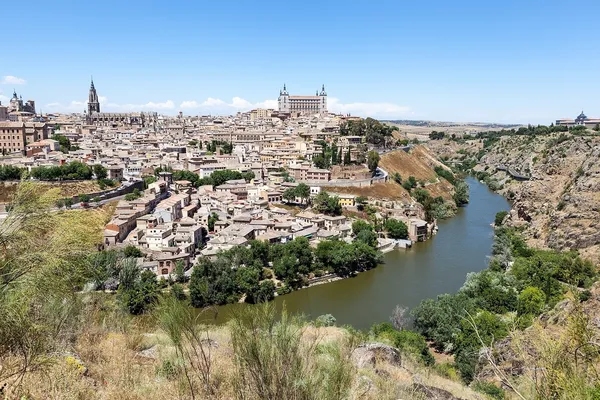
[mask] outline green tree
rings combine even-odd
[[[348,146],[347,151],[345,152],[343,161],[344,165],[350,165],[351,163],[351,146]]]
[[[496,212],[494,223],[495,226],[498,227],[502,225],[504,220],[504,219],[508,213],[507,211],[501,211],[497,213]]]
[[[329,160],[325,157],[322,155],[316,155],[318,156],[314,156],[312,160],[315,167],[321,169],[325,169],[329,168]]]
[[[303,183],[301,183],[295,188],[296,196],[302,199],[302,200],[304,204],[308,198],[309,200],[310,196],[310,187]]]
[[[360,241],[367,244],[372,247],[376,248],[378,243],[377,240],[377,235],[375,232],[368,230],[362,230],[356,235],[355,239],[356,241]]]
[[[363,211],[366,204],[367,204],[368,198],[365,196],[357,196],[355,199],[356,206],[359,211]]]
[[[544,293],[538,288],[529,286],[524,289],[519,296],[518,301],[518,307],[517,309],[518,315],[529,315],[536,316],[540,314],[544,307],[546,302],[546,298]]]
[[[455,186],[455,191],[453,195],[453,199],[457,206],[461,206],[469,203],[469,188],[465,181],[458,181]]]
[[[107,173],[107,169],[103,166],[99,164],[95,164],[93,167],[93,172],[96,177],[97,180],[106,179],[108,175]]]
[[[282,197],[288,202],[293,202],[296,198],[296,188],[287,188],[284,192]]]
[[[367,157],[367,161],[368,169],[374,174],[378,167],[379,161],[380,161],[380,157],[378,153],[376,151],[372,150],[370,152],[369,150]]]
[[[207,223],[209,232],[214,232],[214,230],[215,222],[219,220],[219,218],[217,214],[213,212],[208,218],[208,222]]]
[[[129,258],[130,257],[136,258],[143,257],[143,253],[140,249],[133,245],[128,245],[124,248],[123,252],[124,256]]]
[[[373,226],[363,220],[357,220],[352,223],[352,231],[355,236],[357,235],[364,230],[371,231],[373,231]]]
[[[395,219],[389,218],[385,223],[385,229],[390,237],[394,239],[408,239],[408,229],[405,223],[401,221]]]
[[[402,184],[402,178],[399,172],[395,172],[392,174],[392,178],[396,183],[401,184]]]
[[[77,196],[79,197],[78,198],[79,202],[84,203],[88,203],[90,200],[90,196],[86,194],[81,194]]]
[[[124,290],[118,289],[120,290],[121,300],[130,313],[136,315],[142,314],[150,310],[153,305],[158,301],[158,296],[159,292],[155,274],[151,271],[145,270],[140,275],[139,279],[134,283],[132,287]]]

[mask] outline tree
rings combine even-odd
[[[380,158],[379,154],[376,151],[372,150],[368,152],[367,161],[368,168],[373,174],[376,172]]]
[[[390,237],[394,239],[408,239],[408,229],[405,223],[396,219],[390,218],[385,223],[385,229]]]
[[[326,158],[322,155],[316,155],[318,156],[314,156],[312,160],[315,167],[321,169],[327,169],[329,166],[329,162],[327,158]]]
[[[188,281],[188,277],[185,274],[185,266],[183,261],[182,260],[178,260],[175,265],[174,276],[175,274],[175,281],[179,283],[184,283]]]
[[[596,124],[594,128],[593,129],[594,131],[599,132],[600,132],[600,124]]]
[[[342,209],[341,205],[339,204],[339,200],[338,196],[331,196],[325,191],[321,191],[315,198],[313,201],[314,208],[319,212],[334,216],[341,215]]]
[[[208,222],[207,223],[209,232],[214,232],[214,228],[215,222],[219,220],[219,218],[217,214],[213,212],[208,218]]]
[[[344,165],[350,165],[351,163],[351,146],[348,146],[347,151],[345,152],[343,161]]]
[[[287,188],[284,192],[282,197],[284,197],[282,198],[288,202],[291,202],[295,200],[296,198],[296,188]]]
[[[96,177],[97,180],[106,179],[108,175],[107,173],[107,169],[103,166],[99,164],[95,164],[93,167],[93,172]]]
[[[496,213],[495,217],[494,224],[496,227],[501,226],[503,223],[504,219],[508,213],[507,211],[501,211],[497,213]]]
[[[455,186],[455,191],[453,195],[453,199],[457,206],[461,206],[469,203],[469,186],[463,181],[458,181]]]
[[[376,233],[370,230],[362,230],[356,235],[355,239],[356,241],[360,241],[367,244],[372,247],[376,249],[378,242],[377,240],[378,238]]]
[[[401,184],[402,184],[402,178],[399,172],[395,172],[392,174],[392,178],[396,183]]]
[[[352,223],[352,229],[353,233],[355,236],[357,235],[364,230],[371,231],[373,231],[373,226],[363,220],[357,220]]]
[[[409,320],[407,315],[408,307],[401,306],[397,304],[390,317],[390,321],[395,329],[399,330],[403,330],[408,324]]]
[[[444,138],[445,137],[445,133],[443,132],[432,131],[429,136],[430,139],[433,140],[440,140]]]
[[[303,203],[308,199],[310,198],[310,187],[304,183],[300,183],[295,189],[296,196],[302,199]]]
[[[357,196],[355,199],[356,206],[359,211],[363,211],[368,199],[366,196]]]
[[[130,258],[130,257],[135,258],[143,257],[143,253],[140,249],[133,245],[127,245],[124,249],[123,253],[125,257]]]
[[[332,143],[331,148],[331,165],[335,165],[337,164],[338,156],[338,149],[335,143]]]
[[[540,314],[544,307],[546,302],[546,298],[544,293],[538,288],[529,286],[524,289],[519,296],[518,301],[518,307],[517,309],[518,315],[529,315],[536,316]]]
[[[90,200],[90,196],[86,194],[81,194],[77,196],[79,197],[78,198],[79,202],[84,203],[88,203]]]

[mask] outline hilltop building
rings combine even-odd
[[[565,125],[570,127],[573,126],[584,126],[589,128],[593,128],[600,123],[600,118],[588,118],[582,111],[581,114],[574,119],[560,119],[556,120],[556,125]]]
[[[278,108],[280,113],[320,114],[327,114],[327,94],[323,85],[320,93],[317,89],[315,96],[292,96],[288,94],[285,83],[283,89],[280,93],[278,100]]]

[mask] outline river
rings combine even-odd
[[[338,325],[350,325],[358,329],[367,329],[374,323],[388,321],[393,309],[398,304],[412,308],[420,303],[423,299],[435,297],[440,294],[456,292],[462,285],[468,272],[480,271],[486,267],[491,249],[493,237],[492,223],[497,212],[510,209],[510,205],[503,197],[492,192],[484,185],[472,178],[466,178],[470,189],[470,203],[459,210],[455,217],[439,222],[439,232],[429,241],[414,244],[412,249],[402,250],[395,250],[384,255],[384,264],[372,270],[359,274],[355,277],[315,286],[277,297],[274,301],[279,308],[284,304],[289,312],[302,313],[312,319],[323,314],[332,314],[336,319]],[[217,322],[225,321],[232,307],[247,306],[235,304],[220,307]]]

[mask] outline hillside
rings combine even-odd
[[[433,168],[439,166],[447,168],[444,164],[437,160],[436,156],[424,146],[418,145],[411,148],[408,152],[401,150],[396,150],[383,154],[378,165],[389,174],[390,178],[386,184],[375,184],[371,186],[363,187],[334,187],[327,189],[337,193],[352,194],[378,199],[387,199],[400,201],[407,204],[412,201],[409,192],[400,185],[394,182],[391,178],[396,173],[400,174],[402,180],[407,180],[410,176],[414,176],[419,182],[423,183],[425,189],[434,197],[440,196],[447,200],[451,200],[454,189],[454,187],[444,179],[439,178]]]
[[[85,193],[94,193],[101,190],[97,181],[93,180],[87,181],[79,181],[45,182],[39,182],[49,188],[59,188],[61,197],[70,197]],[[0,203],[9,202],[16,189],[17,182],[0,182]]]
[[[562,250],[573,249],[595,262],[600,261],[600,236],[597,223],[600,214],[600,137],[574,135],[570,133],[555,133],[548,135],[522,136],[504,136],[496,140],[487,142],[485,147],[483,140],[460,143],[445,140],[429,142],[430,149],[451,164],[471,160],[474,166],[473,170],[493,188],[513,202],[509,223],[524,228],[524,235],[533,247]],[[507,171],[499,170],[498,166],[531,178],[524,181],[514,180]]]

